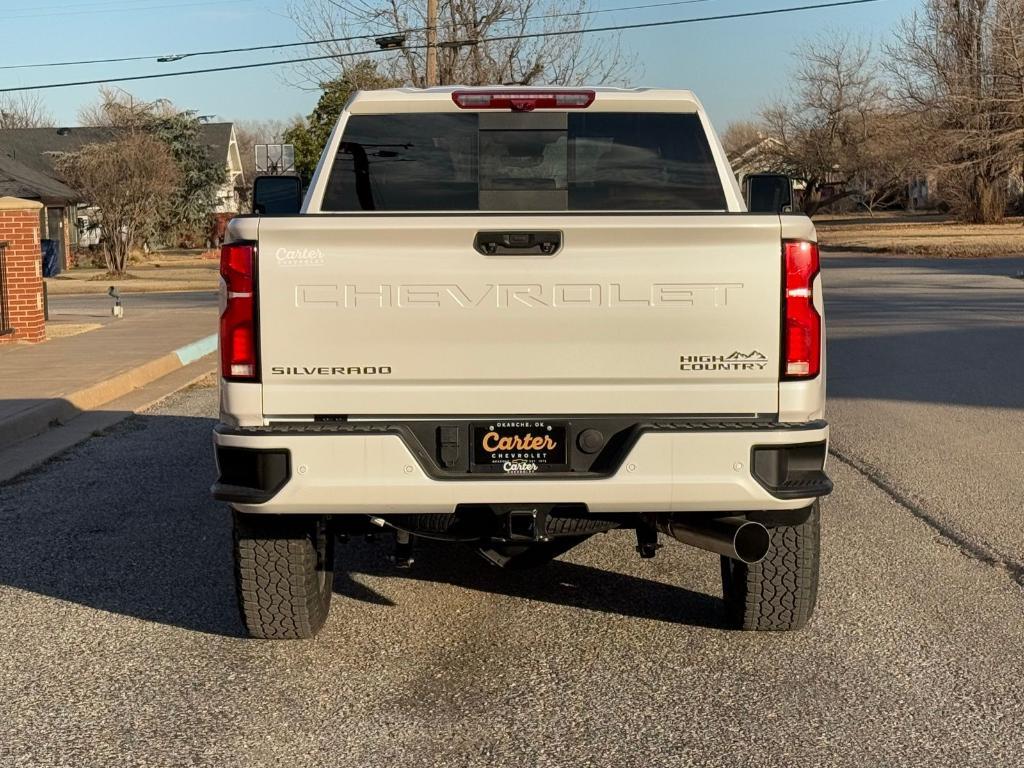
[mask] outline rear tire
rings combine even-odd
[[[795,526],[782,526],[772,529],[772,540],[768,554],[761,562],[750,565],[725,557],[720,558],[726,611],[731,624],[745,630],[784,631],[801,629],[810,620],[816,604],[819,578],[820,546],[820,504],[815,501],[805,522]]]
[[[313,637],[321,628],[328,615],[333,586],[334,540],[324,520],[319,518],[241,513],[234,511],[234,546],[237,599],[243,623],[251,637],[271,639],[304,639]]]

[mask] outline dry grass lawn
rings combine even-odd
[[[1007,218],[1003,223],[994,225],[974,225],[961,223],[949,217],[933,214],[884,213],[869,217],[863,214],[821,215],[814,219],[820,241],[825,248],[909,256],[952,258],[986,258],[1024,255],[1024,218]]]
[[[217,259],[205,258],[198,251],[170,251],[150,255],[146,261],[128,267],[129,278],[118,280],[106,277],[104,269],[83,267],[69,270],[54,278],[46,278],[49,295],[105,293],[111,285],[115,286],[123,293],[170,291],[216,290],[218,286],[219,266]]]
[[[95,323],[65,323],[47,322],[46,327],[46,335],[47,339],[64,338],[77,335],[101,328],[103,324]]]

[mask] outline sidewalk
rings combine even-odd
[[[126,312],[126,317],[80,335],[54,339],[38,345],[18,345],[0,348],[0,450],[40,433],[55,423],[64,423],[84,411],[97,408],[208,355],[211,369],[215,362],[212,354],[216,349],[217,305],[166,309],[150,309]]]

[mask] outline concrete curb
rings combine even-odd
[[[214,352],[217,346],[217,335],[210,335],[179,348],[174,351],[129,370],[87,387],[57,398],[49,399],[27,409],[0,423],[0,450],[42,433],[52,426],[66,423],[83,413],[108,403],[190,364]]]
[[[149,408],[177,392],[205,379],[217,370],[213,359],[200,359],[120,398],[105,404],[102,409],[84,412],[64,425],[52,428],[30,439],[0,450],[0,486],[84,441],[96,436],[101,436],[109,429],[133,415]]]

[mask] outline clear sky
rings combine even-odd
[[[0,28],[3,32],[0,65],[168,53],[293,41],[301,38],[286,14],[286,0],[0,0]],[[919,6],[921,0],[884,0],[868,5],[624,32],[623,46],[637,55],[639,66],[634,85],[691,88],[702,99],[719,130],[733,120],[750,118],[769,96],[786,91],[786,78],[792,66],[790,51],[800,42],[830,29],[848,30],[876,42],[887,36],[896,22]],[[312,110],[317,94],[286,84],[284,67],[126,83],[121,85],[142,99],[168,98],[180,106],[225,119],[284,118]],[[168,71],[295,56],[300,49],[188,59],[175,63],[138,62],[39,69],[0,69],[0,87]],[[827,0],[710,0],[691,5],[592,15],[592,26],[703,16],[808,4]],[[75,124],[78,107],[95,99],[97,85],[40,91],[58,124]],[[640,4],[657,0],[594,0],[593,8],[610,8]]]

